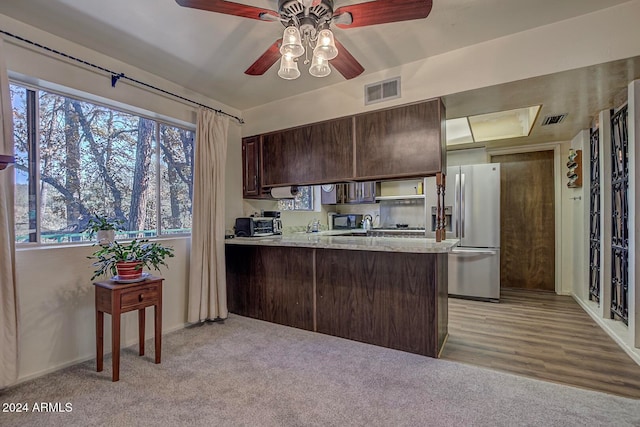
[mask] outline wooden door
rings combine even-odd
[[[501,216],[500,220],[501,232],[501,288],[517,288],[535,290],[555,291],[555,236],[554,155],[553,151],[535,152],[492,156],[491,161],[501,163]]]

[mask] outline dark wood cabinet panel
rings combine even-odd
[[[349,180],[353,178],[353,117],[347,117],[334,120],[267,134],[263,135],[262,158],[263,185],[267,187],[278,186],[316,184]]]
[[[317,251],[316,260],[317,331],[323,333],[433,357],[437,357],[447,333],[447,293],[446,278],[447,254],[417,254],[359,251],[349,251],[324,249]]]
[[[446,154],[444,125],[445,121],[444,107],[439,98],[429,101],[361,114],[355,117],[356,147],[356,177],[364,179],[373,179],[430,176],[442,171]]]
[[[236,314],[303,329],[313,330],[313,249],[234,245],[226,245],[227,291],[228,310]]]
[[[259,161],[259,136],[254,136],[250,137],[242,138],[242,153],[243,187],[243,197],[246,198],[256,197],[260,195],[260,185],[259,172],[260,168]]]
[[[271,199],[270,189],[265,188],[262,184],[261,171],[262,167],[261,150],[261,136],[256,136],[246,137],[242,139],[243,196],[243,198],[254,199]]]
[[[366,182],[360,182],[344,184],[346,188],[346,197],[342,203],[375,203],[375,198],[380,192],[380,182],[368,181]]]
[[[323,189],[321,195],[321,204],[347,204],[370,203],[376,203],[376,198],[380,193],[380,182],[368,181],[366,182],[356,182],[337,184],[336,183],[332,191],[328,192]]]

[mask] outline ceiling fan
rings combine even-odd
[[[281,58],[280,77],[287,79],[297,78],[300,74],[297,67],[297,58],[306,53],[304,64],[311,62],[310,73],[318,78],[330,74],[329,62],[347,79],[351,79],[361,74],[365,70],[362,66],[333,35],[330,29],[331,23],[343,29],[426,18],[432,9],[432,0],[378,0],[340,7],[334,9],[334,0],[278,0],[278,11],[222,0],[175,0],[180,6],[198,9],[269,22],[281,22],[285,27],[283,38],[275,41],[244,73],[250,75],[262,75]],[[313,50],[313,61],[308,60],[309,50]]]

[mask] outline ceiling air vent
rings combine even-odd
[[[565,119],[568,114],[569,113],[566,113],[562,114],[549,116],[545,116],[541,124],[541,126],[543,126],[557,124],[561,122]]]
[[[400,89],[400,77],[394,78],[371,84],[365,86],[365,105],[373,104],[387,100],[398,98],[401,96]]]

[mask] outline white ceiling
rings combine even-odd
[[[244,110],[276,100],[343,81],[343,77],[335,71],[327,78],[317,79],[307,74],[303,66],[301,77],[295,81],[284,81],[277,76],[277,63],[262,76],[248,76],[243,73],[282,33],[283,25],[181,7],[173,0],[0,0],[0,13],[148,71],[235,108]],[[449,51],[621,4],[628,0],[433,0],[433,12],[425,19],[350,29],[334,29],[335,35],[365,68],[365,74],[387,69]],[[588,115],[608,106],[602,104],[627,84],[629,75],[636,78],[640,69],[637,59],[603,66],[612,68],[578,70],[445,97],[448,118],[532,105],[533,101],[544,105],[541,115],[570,112],[571,129],[536,132],[530,141],[540,142],[561,136],[568,140],[575,135],[576,126],[588,126]],[[277,9],[277,0],[237,0],[237,2],[269,9]],[[336,7],[363,2],[367,0],[335,0]],[[594,88],[590,77],[596,76],[609,76]],[[598,95],[584,99],[585,88],[592,87]]]

